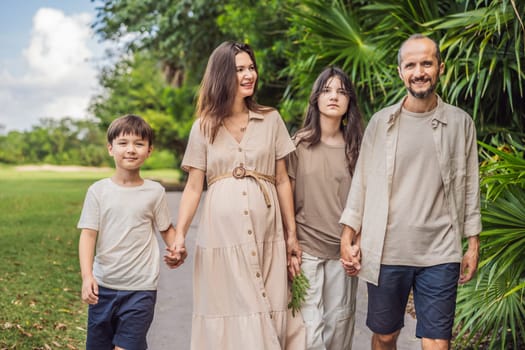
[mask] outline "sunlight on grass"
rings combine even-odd
[[[0,265],[0,341],[0,348],[15,349],[44,349],[59,348],[84,349],[87,306],[80,301],[80,291],[81,281],[79,271],[77,249],[79,232],[76,228],[86,190],[90,184],[103,177],[111,176],[113,170],[64,172],[48,171],[17,171],[14,167],[0,166],[0,255],[4,263]],[[144,177],[176,182],[181,173],[175,170],[143,171]]]

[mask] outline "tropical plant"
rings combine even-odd
[[[464,348],[485,346],[492,349],[522,349],[525,345],[525,306],[524,302],[525,284],[525,171],[524,147],[518,142],[508,138],[509,143],[496,147],[480,142],[484,159],[481,169],[483,198],[482,207],[483,230],[480,235],[481,254],[478,273],[475,281],[459,288],[456,322],[457,332],[455,343],[457,347]]]
[[[445,54],[445,60],[448,64],[446,73],[442,82],[446,97],[451,103],[468,107],[477,122],[480,130],[484,132],[491,132],[499,126],[507,126],[521,132],[525,131],[525,48],[525,5],[524,1],[506,0],[496,0],[492,1],[477,1],[476,5],[463,13],[450,13],[445,17],[424,23],[427,28],[441,33],[441,46]]]
[[[480,152],[484,160],[481,167],[482,175],[481,187],[486,196],[487,200],[497,199],[502,191],[512,185],[516,185],[518,187],[525,188],[525,148],[520,142],[508,134],[503,140],[496,137],[492,143],[501,142],[499,147],[492,146],[483,142],[479,142],[481,147]]]
[[[397,51],[403,41],[411,34],[422,33],[436,38],[440,43],[446,67],[439,92],[446,101],[460,106],[472,114],[476,120],[481,136],[507,127],[523,132],[525,125],[525,28],[523,23],[525,18],[525,2],[512,0],[459,1],[455,0],[436,1],[414,0],[353,1],[333,0],[331,6],[320,0],[306,0],[301,7],[289,8],[291,27],[289,36],[294,39],[296,49],[290,51],[289,66],[284,72],[292,78],[284,106],[293,113],[295,100],[305,101],[308,91],[303,86],[311,86],[313,77],[326,65],[338,65],[349,72],[357,87],[361,105],[368,116],[379,109],[398,100],[405,92],[396,72]]]

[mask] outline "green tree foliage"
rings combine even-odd
[[[186,78],[194,83],[200,81],[200,74],[194,74],[202,72],[211,49],[226,38],[217,27],[216,18],[222,13],[223,1],[219,0],[105,0],[97,9],[97,19],[93,25],[97,34],[104,40],[126,41],[126,48],[133,52],[145,49],[156,56],[162,63],[169,81],[180,87]]]
[[[136,111],[153,110],[161,111],[166,109],[161,100],[164,90],[169,87],[164,80],[157,60],[151,56],[148,52],[138,52],[130,56],[125,56],[114,65],[104,68],[101,73],[99,78],[100,84],[104,91],[92,99],[91,108],[91,112],[101,120],[101,128],[106,129],[112,121],[118,116]]]
[[[103,124],[119,114],[132,110],[136,113],[156,115],[153,119],[163,121],[162,141],[171,137],[176,146],[164,142],[160,145],[176,149],[179,154],[188,130],[186,122],[193,116],[186,105],[195,103],[190,95],[194,94],[208,57],[215,46],[225,39],[243,40],[254,46],[261,69],[259,99],[262,103],[278,107],[292,129],[298,125],[307,102],[307,97],[314,78],[326,66],[332,64],[341,66],[349,72],[358,89],[359,102],[368,117],[382,107],[398,100],[405,92],[396,71],[397,51],[401,43],[408,35],[418,32],[430,35],[440,40],[446,67],[439,93],[444,99],[469,111],[475,117],[481,136],[507,127],[523,133],[525,114],[524,81],[523,69],[525,37],[524,17],[525,3],[512,0],[457,1],[395,0],[370,1],[334,0],[328,2],[319,0],[203,1],[175,0],[108,0],[101,3],[94,27],[102,39],[116,40],[127,38],[130,55],[102,73],[101,81],[105,91],[95,102],[96,116],[105,109],[111,112],[109,117],[100,114]],[[161,97],[167,94],[180,104],[172,108],[178,115],[167,115],[170,102]],[[171,134],[167,129],[177,128],[182,121],[182,129]],[[176,85],[182,90],[169,90]],[[133,90],[133,96],[125,90]]]
[[[444,99],[465,109],[473,115],[482,134],[488,133],[503,127],[523,132],[525,125],[525,72],[523,68],[525,57],[525,2],[512,0],[468,1],[385,0],[381,1],[352,1],[334,0],[331,6],[320,0],[306,0],[301,7],[288,9],[292,23],[290,34],[297,46],[291,53],[287,74],[293,78],[284,106],[294,113],[294,100],[304,100],[308,90],[303,86],[310,86],[317,72],[329,64],[339,65],[349,72],[357,87],[361,105],[368,116],[379,109],[399,99],[404,92],[401,81],[396,74],[397,51],[403,40],[413,33],[427,34],[439,40],[445,60],[445,75],[441,80],[440,93]]]
[[[273,106],[277,105],[288,83],[279,73],[287,64],[283,48],[290,42],[286,39],[287,21],[284,11],[279,11],[284,5],[296,2],[291,0],[243,1],[239,0],[221,1],[139,1],[119,0],[104,2],[98,10],[98,18],[94,26],[102,39],[113,40],[131,37],[127,45],[128,52],[114,65],[103,69],[99,78],[103,91],[92,100],[91,110],[101,121],[101,128],[105,129],[114,118],[125,113],[134,113],[143,116],[154,128],[157,139],[156,144],[158,148],[174,151],[177,159],[181,158],[194,117],[195,95],[210,53],[223,40],[237,40],[247,42],[254,46],[259,64],[260,74],[258,99],[261,103]]]
[[[0,135],[0,163],[17,165],[24,164],[43,164],[93,166],[104,167],[113,166],[113,159],[108,155],[105,130],[101,130],[99,122],[91,120],[77,120],[69,118],[64,118],[60,120],[43,119],[28,131],[12,131],[5,135]],[[163,169],[176,167],[179,161],[171,151],[155,150],[144,164],[143,169]]]
[[[149,122],[155,132],[155,146],[160,149],[169,149],[175,153],[177,160],[182,156],[193,118],[194,88],[186,85],[179,87],[173,87],[167,83],[159,66],[158,60],[147,51],[139,51],[130,56],[124,56],[115,66],[105,68],[102,72],[99,80],[103,89],[102,93],[94,97],[91,103],[91,112],[100,119],[100,127],[104,131],[115,118],[128,113],[140,115]]]
[[[17,131],[12,131],[5,135],[0,136],[0,162],[12,164],[16,164],[21,163],[25,161],[24,153],[26,152],[25,138],[24,133]]]
[[[225,1],[222,14],[217,19],[218,28],[229,38],[249,43],[255,50],[259,71],[259,91],[257,97],[260,103],[275,107],[279,105],[285,90],[289,84],[289,77],[281,73],[288,65],[287,52],[292,48],[292,43],[287,36],[289,25],[288,16],[284,8],[298,5],[301,1],[295,0],[260,0],[256,1],[236,0]],[[286,120],[291,122],[291,116],[285,116]]]
[[[12,131],[5,135],[0,137],[0,162],[11,164],[45,163],[61,165],[75,165],[106,166],[110,164],[110,159],[107,153],[104,134],[94,121],[76,120],[69,118],[64,118],[60,120],[43,119],[29,131]]]

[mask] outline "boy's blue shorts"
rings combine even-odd
[[[89,305],[88,316],[88,325],[86,345],[86,350],[111,350],[116,346],[129,350],[143,350],[147,349],[146,335],[153,319],[157,291],[125,291],[115,290],[99,286],[99,300],[97,304],[93,305]]]
[[[388,265],[381,265],[378,287],[367,282],[368,294],[368,311],[366,325],[376,334],[391,334],[404,327],[404,316],[410,290],[413,289],[414,303],[417,321],[416,328],[416,336],[420,338],[441,339],[451,339],[456,303],[457,285],[459,277],[460,263],[448,263],[433,266],[423,267]]]

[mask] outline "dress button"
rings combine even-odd
[[[259,272],[257,272],[256,275],[257,279],[258,278],[261,276]]]
[[[264,291],[262,294],[263,297],[266,297],[266,293]]]
[[[244,191],[243,190],[242,195],[246,196],[248,194],[246,193],[248,192]]]
[[[254,251],[251,252],[252,256],[256,256],[256,252]]]
[[[245,210],[244,213],[244,215],[248,215],[248,210]]]
[[[238,150],[238,152],[242,152],[242,148],[239,147]]]
[[[248,234],[251,235],[252,234],[252,230],[248,230]]]

